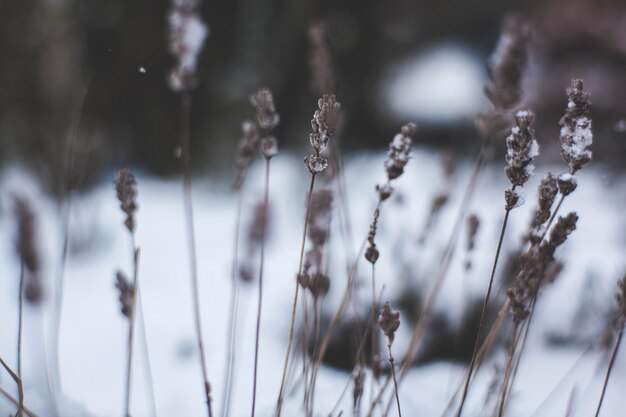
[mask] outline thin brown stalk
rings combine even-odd
[[[413,362],[421,344],[422,336],[427,326],[434,304],[436,298],[442,286],[446,276],[454,254],[456,245],[466,213],[469,209],[469,204],[473,195],[481,173],[486,161],[486,151],[489,146],[490,142],[488,138],[483,140],[477,157],[474,163],[471,175],[463,195],[457,217],[443,253],[439,269],[432,288],[427,298],[417,324],[410,339],[406,354],[402,362],[398,378],[400,384],[410,368]],[[375,406],[380,401],[392,378],[386,378],[370,407],[367,417],[371,417]],[[391,403],[389,401],[385,415],[387,415]]]
[[[133,242],[133,294],[131,302],[131,313],[129,317],[129,322],[127,342],[127,353],[126,376],[125,405],[125,415],[129,417],[131,416],[130,409],[132,374],[133,346],[135,330],[136,304],[137,306],[137,295],[139,291],[138,268],[140,252],[139,248],[135,248]]]
[[[20,384],[21,386],[22,370],[22,347],[23,325],[23,293],[25,274],[24,262],[22,260],[20,268],[20,274],[18,296],[18,323],[17,346],[17,375],[20,379]],[[19,410],[15,417],[20,417],[24,406],[24,394],[22,388],[19,391]]]
[[[508,389],[513,363],[514,356],[518,345],[519,334],[521,330],[519,324],[515,324],[515,325],[511,333],[511,337],[508,356],[506,366],[504,377],[501,389],[501,393],[499,405],[498,410],[498,417],[502,417],[503,416],[507,398],[509,390]]]
[[[23,383],[21,378],[0,356],[0,363],[5,369],[9,374],[16,384],[18,391],[18,401],[14,402],[18,409],[16,416],[17,417],[21,416],[22,413],[25,409],[23,402],[24,398]]]
[[[19,407],[19,401],[17,400],[10,394],[4,389],[0,386],[0,394],[3,396],[14,405],[14,406]],[[23,406],[22,410],[26,416],[31,417],[39,417],[34,412],[25,406]]]
[[[263,279],[265,256],[265,246],[267,223],[267,212],[269,209],[269,190],[270,168],[270,159],[266,158],[264,201],[265,217],[262,227],[260,252],[259,275],[259,280],[258,303],[256,328],[255,345],[255,352],[253,378],[253,392],[251,417],[255,417],[255,412],[257,388],[257,380],[260,336],[260,329],[262,309],[263,293]]]
[[[395,396],[398,412],[398,416],[401,417],[401,410],[398,389],[398,384],[396,376],[395,368],[394,363],[394,359],[391,352],[391,343],[387,344],[388,349],[390,366],[391,368],[393,381],[394,383],[394,388]]]
[[[191,96],[187,91],[181,94],[181,120],[182,124],[180,141],[182,154],[183,174],[183,195],[185,215],[185,224],[188,243],[189,259],[195,329],[204,389],[208,415],[209,417],[213,417],[212,410],[211,388],[208,377],[202,330],[199,296],[194,222],[193,218],[191,173],[190,158],[190,118]]]
[[[60,416],[58,408],[56,389],[62,390],[59,365],[59,345],[64,289],[64,277],[69,251],[70,232],[69,227],[71,212],[73,192],[73,182],[75,158],[75,147],[78,131],[82,117],[82,113],[92,77],[90,74],[83,83],[70,124],[64,147],[62,167],[64,171],[64,182],[61,184],[63,188],[59,202],[58,208],[61,225],[61,233],[63,238],[60,264],[56,273],[56,285],[55,298],[52,319],[52,327],[49,357],[46,361],[50,361],[52,375],[48,375],[48,383],[56,416]]]
[[[481,336],[493,286],[493,283],[502,246],[510,212],[509,207],[505,211],[505,216],[502,225],[495,256],[492,269],[486,294],[483,304],[479,324],[478,330],[475,341],[472,358],[470,362],[469,369],[463,390],[459,407],[456,416],[460,417],[462,413],[463,407],[467,396],[472,375],[474,370],[477,354],[481,344]],[[514,185],[512,189],[516,189]]]
[[[600,415],[600,412],[603,402],[610,377],[616,358],[619,348],[623,338],[624,330],[624,326],[622,325],[619,332],[616,342],[612,351],[608,367],[606,373],[600,397],[595,415],[597,417]]]
[[[276,409],[275,416],[280,417],[284,398],[286,377],[288,368],[292,345],[295,323],[300,283],[296,279],[292,311],[290,325],[287,348],[279,392]],[[316,175],[312,173],[307,199],[307,203],[302,238],[298,270],[297,274],[300,274],[302,270],[306,238],[308,226],[308,219],[310,210],[311,200]]]
[[[227,370],[224,382],[224,391],[221,417],[228,417],[231,399],[232,387],[234,383],[234,372],[236,357],[235,353],[236,345],[236,338],[239,297],[239,280],[237,276],[239,257],[239,251],[241,219],[243,199],[243,193],[240,187],[237,194],[237,210],[235,224],[235,233],[233,257],[231,267],[231,283],[232,287],[229,312],[229,325],[227,355]]]

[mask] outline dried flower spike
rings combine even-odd
[[[591,112],[591,104],[589,100],[589,93],[583,90],[583,81],[579,79],[573,79],[569,87],[566,91],[569,99],[565,113],[559,122],[561,127],[560,138],[562,145],[561,155],[570,166],[570,174],[573,174],[585,165],[590,162],[593,153],[587,149],[593,142],[593,138]]]
[[[313,191],[311,197],[311,202],[309,210],[308,225],[308,239],[316,246],[322,246],[327,242],[330,234],[330,227],[332,211],[333,195],[331,189],[320,189]]]
[[[618,312],[619,316],[617,322],[618,329],[622,327],[626,324],[626,273],[623,278],[618,282],[618,291],[616,295],[616,301],[618,308]]]
[[[190,90],[195,86],[196,80],[196,70],[198,58],[209,32],[207,25],[203,22],[197,10],[198,0],[172,0],[172,6],[168,14],[168,47],[170,52],[177,60],[176,66],[171,71],[169,77],[169,84],[171,89],[177,92]]]
[[[375,264],[379,256],[379,252],[376,247],[375,240],[377,229],[377,222],[380,212],[378,208],[374,211],[373,218],[367,238],[368,242],[368,247],[365,253],[365,257],[370,263]]]
[[[410,123],[402,126],[400,133],[396,134],[396,135],[389,145],[388,158],[385,164],[388,180],[392,180],[397,178],[404,173],[404,169],[410,158],[412,146],[412,142],[417,130],[416,124]]]
[[[279,115],[276,110],[272,93],[269,89],[264,88],[251,95],[249,99],[251,104],[257,110],[257,122],[259,127],[264,131],[269,132],[277,126],[280,120]]]
[[[135,213],[138,207],[136,200],[137,200],[137,184],[134,176],[127,168],[118,169],[116,180],[114,181],[117,197],[120,203],[120,207],[126,215],[126,219],[124,223],[127,229],[132,233],[135,231]]]
[[[531,225],[532,229],[536,229],[543,225],[550,217],[552,207],[558,192],[558,184],[556,179],[548,172],[542,179],[538,189],[538,197],[537,208],[534,214]]]
[[[335,90],[335,85],[332,56],[329,45],[327,33],[327,28],[325,24],[321,22],[314,22],[309,26],[308,33],[308,37],[311,50],[310,54],[309,63],[312,79],[312,86],[314,93],[319,95],[329,93]]]
[[[535,136],[534,130],[531,126],[534,120],[534,113],[528,109],[524,111],[518,111],[515,118],[515,126],[511,129],[511,133],[506,139],[507,152],[505,158],[506,163],[505,172],[506,175],[513,186],[523,186],[532,174],[534,169],[532,162],[539,152],[539,148]]]
[[[501,110],[509,110],[521,101],[522,93],[521,83],[527,60],[527,47],[530,31],[527,23],[520,16],[509,16],[504,20],[497,45],[488,62],[488,71],[490,82],[485,88],[485,93],[496,109]]]
[[[119,294],[118,298],[120,302],[121,313],[127,318],[132,318],[133,312],[133,302],[135,289],[133,283],[127,278],[123,272],[119,271],[116,274],[116,279],[115,286],[118,290]]]
[[[42,299],[43,293],[43,284],[39,275],[40,269],[40,257],[36,245],[36,222],[34,213],[30,204],[26,199],[20,196],[14,196],[14,211],[17,222],[17,227],[16,250],[25,270],[25,286],[24,293],[26,300],[32,303],[37,303]]]
[[[339,120],[341,106],[334,94],[326,94],[318,100],[318,108],[315,112],[312,121],[311,119],[312,132],[309,137],[311,145],[315,151],[315,155],[310,155],[304,158],[304,162],[311,174],[316,175],[328,167],[328,161],[319,155],[327,146],[330,139],[336,130]]]
[[[399,327],[400,323],[400,312],[392,310],[388,301],[384,306],[381,312],[379,320],[379,326],[382,331],[388,339],[388,345],[390,345],[394,342],[395,333]]]

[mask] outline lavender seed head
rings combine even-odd
[[[535,136],[534,130],[531,126],[534,120],[534,113],[528,109],[524,111],[518,111],[515,118],[515,126],[511,129],[511,133],[506,139],[507,152],[505,158],[506,163],[505,172],[506,175],[513,186],[523,186],[532,174],[534,169],[532,162],[539,152],[539,148]]]
[[[571,194],[577,187],[577,182],[573,175],[568,172],[563,174],[559,175],[557,182],[558,182],[558,188],[560,193],[564,196]]]
[[[135,227],[135,214],[138,208],[137,201],[137,183],[133,174],[126,168],[121,168],[117,173],[116,179],[114,182],[118,201],[120,202],[120,209],[127,215],[124,223],[129,232],[134,233]]]
[[[265,131],[268,132],[275,128],[281,120],[276,110],[272,93],[269,89],[263,88],[250,96],[249,100],[251,104],[257,111],[257,122],[260,128]]]
[[[24,197],[18,196],[14,196],[14,211],[17,222],[17,226],[16,251],[22,262],[25,272],[25,282],[24,295],[27,301],[34,304],[40,302],[43,297],[43,285],[40,275],[40,256],[36,246],[36,219],[31,205]]]
[[[258,145],[260,138],[260,134],[256,126],[253,122],[247,120],[242,123],[242,137],[239,142],[235,163],[235,180],[233,188],[238,191],[243,184],[247,171],[252,161],[256,155]]]
[[[205,40],[209,33],[208,27],[204,22],[197,10],[198,0],[171,0],[172,6],[167,16],[168,24],[168,50],[175,57],[177,61],[169,76],[169,87],[176,92],[187,91],[196,86],[196,72],[198,57],[203,47]]]
[[[411,157],[412,142],[417,130],[416,124],[410,123],[402,126],[400,133],[396,134],[391,142],[390,142],[387,161],[385,163],[385,167],[388,179],[390,181],[395,179],[402,175],[405,167]]]
[[[488,73],[490,80],[489,84],[485,87],[485,94],[497,110],[509,110],[519,103],[523,93],[521,83],[527,60],[527,48],[530,32],[529,27],[525,20],[518,16],[509,16],[504,20],[497,45],[488,62]]]
[[[537,207],[531,225],[534,229],[538,228],[546,222],[550,217],[552,207],[558,192],[558,187],[557,180],[548,172],[542,179],[538,189],[538,198]]]
[[[376,247],[375,240],[377,229],[377,222],[380,212],[381,211],[377,208],[374,212],[367,239],[368,241],[368,247],[365,252],[365,259],[374,265],[379,257],[379,252]]]
[[[116,279],[115,286],[119,292],[118,300],[119,298],[121,313],[128,319],[132,318],[133,312],[133,302],[135,290],[134,285],[125,275],[122,271],[117,271],[116,275]]]
[[[560,127],[561,155],[570,167],[570,173],[573,174],[591,161],[592,155],[591,150],[587,149],[593,142],[593,138],[591,112],[591,104],[589,98],[589,93],[583,90],[583,81],[579,79],[572,79],[570,86],[567,90],[568,102],[564,115],[559,122]]]
[[[392,344],[394,340],[395,334],[400,325],[400,312],[392,310],[389,302],[386,302],[381,312],[379,320],[379,326],[382,331],[388,339],[388,345]]]

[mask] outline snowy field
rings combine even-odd
[[[556,255],[566,265],[557,282],[542,293],[507,413],[508,417],[563,416],[573,388],[575,391],[572,416],[590,416],[595,408],[607,363],[606,353],[596,349],[580,358],[585,346],[548,346],[547,335],[586,326],[596,330],[604,324],[600,319],[576,319],[582,301],[589,299],[602,309],[612,308],[616,281],[624,273],[626,248],[624,206],[626,202],[626,184],[623,177],[613,177],[593,165],[579,173],[579,187],[564,203],[560,214],[575,210],[580,217],[577,229]],[[62,393],[58,398],[62,416],[123,416],[127,323],[119,311],[113,273],[119,268],[131,274],[130,243],[111,181],[105,183],[72,203],[70,255],[66,271],[60,350]],[[180,180],[159,181],[136,172],[139,185],[137,243],[141,248],[140,275],[144,316],[159,416],[202,416],[205,412],[193,327],[190,288]],[[40,248],[44,256],[44,274],[50,287],[42,310],[26,309],[23,369],[26,404],[42,417],[52,415],[44,363],[46,339],[41,334],[50,318],[53,279],[58,268],[61,241],[56,204],[42,196],[34,182],[18,168],[6,169],[1,178],[0,245],[0,318],[0,355],[12,365],[16,359],[17,294],[19,269],[13,245],[15,232],[10,196],[14,192],[26,193],[35,202],[40,228]],[[280,155],[274,161],[271,182],[271,230],[267,255],[257,416],[273,416],[282,371],[309,174],[296,155]],[[439,159],[434,152],[416,149],[406,172],[396,183],[397,195],[385,204],[379,221],[377,283],[385,286],[384,299],[391,299],[403,289],[401,268],[408,263],[422,270],[422,276],[434,275],[441,250],[450,232],[472,162],[460,160],[449,201],[426,247],[417,244],[433,196],[444,186]],[[236,200],[227,183],[198,177],[194,181],[194,201],[203,324],[209,375],[213,386],[214,410],[220,415],[227,343],[228,309]],[[508,184],[499,163],[484,172],[471,208],[482,220],[474,255],[474,267],[468,275],[462,271],[465,257],[463,236],[435,309],[456,320],[466,294],[484,295],[504,209],[503,191]],[[331,243],[331,290],[324,303],[330,312],[344,290],[346,257],[351,260],[368,230],[375,199],[374,184],[384,181],[384,149],[377,155],[357,155],[347,159],[345,175],[353,240],[345,246],[335,215]],[[399,388],[405,416],[440,416],[466,367],[442,361],[415,367]],[[256,299],[256,285],[243,285],[232,416],[250,416]],[[526,204],[512,212],[504,248],[505,255],[517,246],[535,203],[535,190],[541,176],[549,170],[556,174],[565,170],[565,164],[546,167],[539,158],[536,174],[526,186]],[[316,415],[327,416],[347,382],[349,374],[322,367],[317,387]],[[620,350],[601,415],[623,416],[623,390],[626,383],[626,349]],[[489,415],[481,406],[496,363],[501,362],[505,352],[498,352],[479,371],[464,416]],[[145,382],[143,350],[136,347],[132,413],[138,417],[151,415]],[[243,230],[250,222],[250,207],[260,198],[262,189],[262,165],[254,165],[246,185]],[[302,393],[297,390],[286,401],[285,416],[301,415]],[[394,351],[400,360],[411,330],[401,325]],[[0,373],[0,386],[16,396],[14,384],[5,373]],[[368,303],[369,276],[363,260],[363,303]],[[15,412],[14,407],[0,398],[0,416]],[[352,413],[350,392],[340,406],[346,416]]]

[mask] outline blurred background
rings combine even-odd
[[[530,67],[525,82],[525,104],[536,111],[538,138],[546,156],[558,158],[557,123],[565,103],[564,90],[573,76],[583,78],[592,94],[596,132],[595,157],[613,169],[623,169],[626,155],[626,9],[623,1],[605,1],[395,0],[391,2],[352,0],[330,1],[234,0],[202,3],[201,13],[211,30],[199,63],[200,86],[193,92],[192,139],[193,162],[198,170],[230,174],[242,119],[252,116],[247,95],[263,85],[273,90],[282,120],[276,133],[283,149],[306,148],[310,117],[317,97],[311,86],[311,45],[307,33],[311,23],[322,22],[327,28],[337,94],[345,110],[341,138],[343,151],[384,146],[399,124],[409,119],[420,124],[419,143],[463,152],[478,146],[473,117],[488,106],[482,90],[486,78],[485,61],[494,48],[503,16],[512,11],[527,17],[531,24]],[[103,169],[130,163],[150,174],[166,176],[178,173],[177,151],[180,98],[166,87],[166,74],[174,63],[165,46],[167,0],[2,0],[0,8],[0,161],[4,166],[18,160],[33,169],[51,194],[58,194],[65,144],[79,108],[82,112],[76,146],[76,189],[85,189],[102,178]]]

